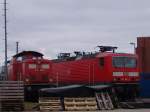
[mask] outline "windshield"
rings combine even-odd
[[[134,68],[136,67],[136,59],[132,57],[113,57],[113,66],[116,67],[121,67]]]

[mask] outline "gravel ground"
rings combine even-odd
[[[143,107],[142,109],[114,109],[114,110],[103,110],[103,111],[100,110],[100,111],[85,111],[85,112],[150,112],[150,108],[149,109],[144,109]],[[32,107],[38,104],[36,103],[27,102],[25,103],[26,111],[23,112],[40,112],[40,111],[32,111]],[[64,111],[64,112],[83,112],[83,111]],[[43,111],[43,112],[50,112],[50,111]],[[150,106],[149,107],[150,107]]]
[[[65,112],[150,112],[150,109],[118,109],[116,110],[111,110],[97,111],[62,111]],[[22,111],[25,112],[41,112],[39,111]],[[41,111],[44,112],[51,112],[49,111]]]
[[[150,109],[117,109],[113,110],[109,110],[99,111],[100,112],[150,112]]]
[[[116,109],[114,110],[110,110],[96,111],[62,111],[65,112],[150,112],[150,109]],[[39,111],[23,111],[26,112],[41,112]],[[45,112],[51,112],[49,111],[42,111]]]
[[[87,112],[150,112],[150,109],[116,109],[114,110],[110,110],[96,111],[84,111]],[[66,112],[84,112],[82,111],[63,111]]]

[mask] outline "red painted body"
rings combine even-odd
[[[57,61],[53,61],[52,68],[52,73],[50,76],[50,78],[53,82],[54,83],[61,85],[62,84],[88,84],[109,83],[128,83],[137,82],[139,79],[139,72],[137,60],[137,56],[133,54],[123,54],[107,52],[103,52],[105,53],[99,53],[93,57],[86,58],[82,57],[81,59],[77,59],[70,61],[62,60],[55,62]],[[113,61],[113,57],[128,57],[132,58],[136,60],[136,66],[131,68],[127,67],[114,67],[113,64],[112,59]],[[113,72],[119,72],[120,75],[114,76],[113,77]],[[102,59],[104,61],[102,65],[100,65],[100,59]]]
[[[128,83],[137,82],[139,79],[139,73],[137,57],[136,55],[132,54],[115,53],[109,52],[98,53],[95,55],[91,57],[80,57],[76,58],[76,57],[72,60],[51,60],[43,59],[43,55],[37,52],[29,51],[25,51],[23,52],[18,54],[14,56],[10,63],[8,68],[9,74],[9,80],[23,80],[25,83],[30,85],[35,84],[41,84],[56,85],[56,84],[60,85],[67,84],[67,85],[74,84],[88,84],[109,83]],[[133,59],[135,59],[136,63],[135,67],[115,67],[113,64],[113,57],[129,57]],[[23,59],[19,60],[20,56]]]
[[[24,84],[43,84],[41,83],[46,84],[44,83],[48,84],[49,82],[49,75],[51,71],[50,72],[51,65],[49,60],[43,59],[43,55],[37,52],[27,51],[23,51],[25,52],[22,52],[13,57],[13,58],[10,62],[9,66],[8,67],[9,80],[22,80],[26,83]]]

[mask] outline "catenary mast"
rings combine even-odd
[[[5,38],[5,70],[6,80],[8,78],[8,74],[7,63],[7,4],[6,0],[4,0],[4,26],[5,34],[4,32]]]

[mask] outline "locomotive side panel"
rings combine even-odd
[[[52,67],[52,71],[51,78],[53,82],[53,83],[60,84],[88,84],[107,83],[129,83],[127,82],[133,83],[139,81],[139,70],[138,65],[137,56],[133,54],[117,53],[99,53],[101,54],[96,56],[96,57],[84,59],[75,60],[71,61],[66,61],[68,60],[57,62],[53,62]]]
[[[109,67],[107,63],[109,63],[109,59],[108,61],[106,57],[103,67],[101,66],[100,65],[100,59],[98,58],[94,58],[90,59],[85,59],[81,60],[69,61],[54,63],[52,65],[52,73],[51,78],[53,79],[54,83],[63,84],[81,84],[91,84],[108,82],[112,81],[112,77],[110,73],[109,72]]]
[[[16,62],[18,61],[13,60],[8,67],[8,79],[11,80],[17,81],[18,80],[22,80],[23,79],[22,72],[22,66],[21,68],[22,64],[21,62]]]

